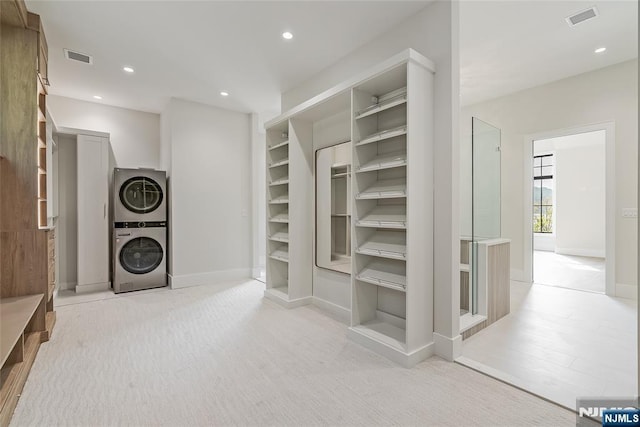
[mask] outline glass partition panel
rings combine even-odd
[[[472,314],[478,314],[478,241],[501,237],[501,130],[483,121],[473,117],[472,122],[472,233],[471,260],[471,308]]]
[[[351,192],[351,142],[347,142],[325,148],[316,151],[315,173],[316,183],[316,266],[350,274],[351,270],[351,210],[350,206]]]

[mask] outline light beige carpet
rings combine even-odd
[[[42,346],[13,417],[12,426],[46,426],[159,425],[182,426],[207,425],[384,425],[517,426],[522,425],[575,426],[575,414],[459,365],[433,358],[409,371],[346,339],[346,327],[311,306],[288,310],[262,299],[263,283],[251,282],[221,286],[204,286],[178,290],[163,290],[65,306],[57,309],[58,320],[51,341]]]

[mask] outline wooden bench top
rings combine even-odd
[[[42,300],[44,298],[44,294],[7,298],[0,299],[0,358],[1,362],[0,366],[3,366],[15,345],[17,343]]]

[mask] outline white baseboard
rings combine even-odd
[[[62,282],[64,283],[60,283],[59,289],[62,290],[75,290],[75,288],[77,284],[77,282]]]
[[[601,258],[605,258],[605,254],[603,250],[598,250],[578,248],[562,248],[556,247],[555,252],[558,254],[575,256],[590,257]]]
[[[214,284],[227,281],[245,279],[250,279],[252,271],[249,267],[244,269],[238,269],[215,271],[204,273],[181,275],[168,275],[169,279],[169,285],[171,289],[176,289],[195,286]]]
[[[252,270],[252,278],[258,278],[261,276],[261,272],[266,268],[262,267],[253,267]]]
[[[347,336],[353,341],[407,368],[410,368],[435,354],[435,346],[433,342],[427,344],[409,353],[403,351],[394,346],[390,345],[371,336],[357,327],[348,327]]]
[[[312,303],[312,296],[310,296],[294,299],[290,299],[288,295],[282,292],[276,288],[267,288],[264,292],[264,297],[278,304],[287,309],[291,309],[307,305]]]
[[[438,333],[434,333],[433,337],[435,345],[435,354],[449,361],[453,361],[462,355],[462,336],[460,334],[453,338],[446,337]]]
[[[104,282],[102,283],[88,284],[82,285],[78,284],[75,286],[75,290],[76,294],[94,292],[103,291],[107,291],[111,289],[111,285],[110,282]]]
[[[617,283],[615,287],[615,297],[637,300],[638,296],[638,287],[633,285]]]
[[[523,282],[529,282],[529,280],[526,280],[524,276],[525,276],[524,272],[523,270],[515,269],[511,269],[510,272],[510,280],[518,281]]]
[[[351,319],[351,313],[349,309],[343,307],[331,302],[322,299],[314,296],[312,299],[312,304],[317,307],[324,311],[328,312],[329,315],[339,321],[347,325],[350,325]]]

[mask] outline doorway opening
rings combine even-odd
[[[533,140],[532,178],[533,204],[531,213],[533,250],[533,283],[562,287],[576,290],[606,293],[606,233],[606,164],[606,131],[602,129]]]

